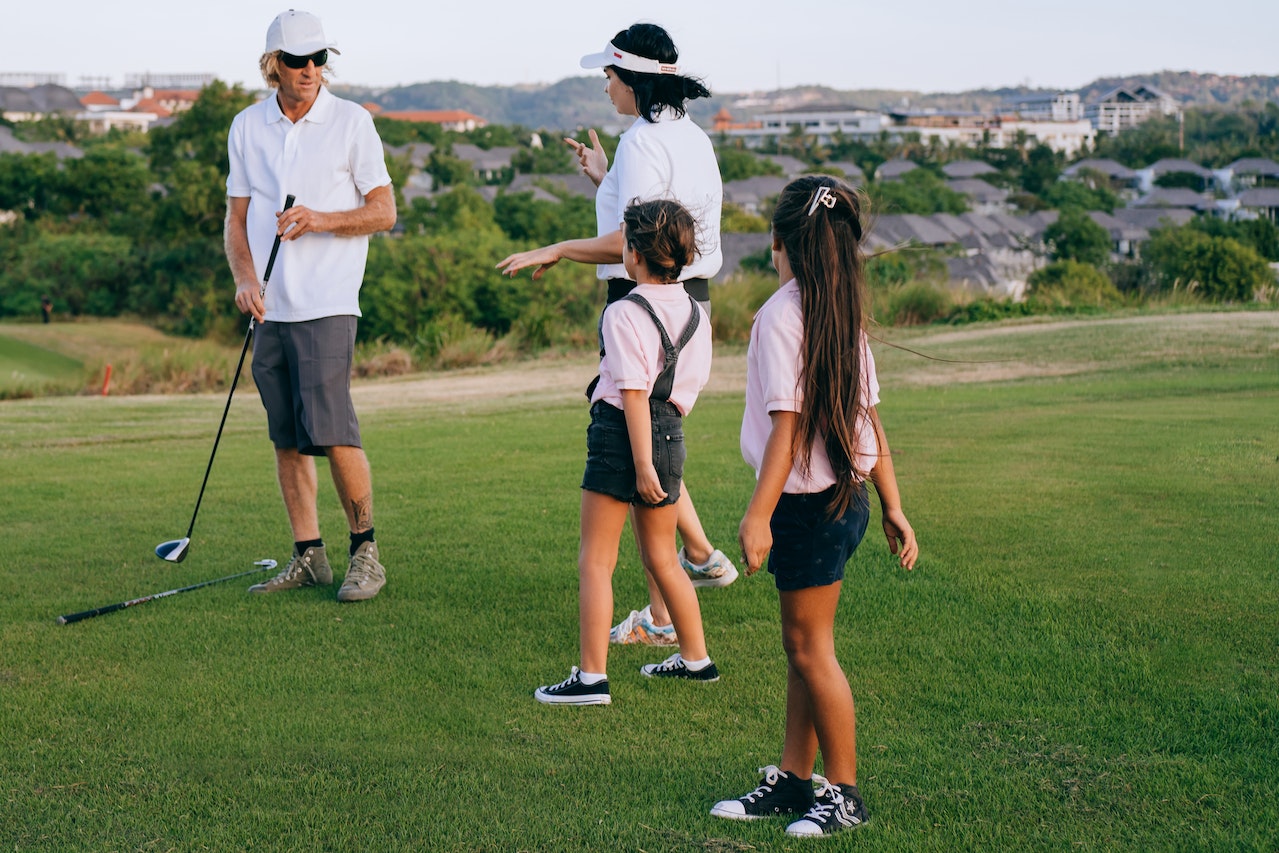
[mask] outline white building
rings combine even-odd
[[[731,139],[740,139],[746,147],[758,147],[765,142],[785,137],[798,127],[804,136],[815,137],[819,144],[829,144],[837,133],[847,138],[867,138],[877,136],[887,126],[887,117],[879,112],[853,107],[800,107],[789,110],[762,114],[750,122],[735,123],[725,109],[715,119],[711,132],[724,135]]]
[[[1097,130],[1112,133],[1132,128],[1157,115],[1174,115],[1177,111],[1177,104],[1171,96],[1153,87],[1143,85],[1133,89],[1117,88],[1104,95],[1098,103],[1086,106],[1086,114]]]

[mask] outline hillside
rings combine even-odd
[[[351,100],[375,102],[386,109],[464,109],[497,124],[516,124],[531,128],[570,129],[578,127],[619,125],[619,121],[603,92],[603,77],[595,75],[569,78],[547,85],[506,87],[473,85],[455,81],[429,82],[378,90],[352,86],[336,86],[335,91]],[[809,104],[852,105],[870,109],[931,108],[949,110],[988,111],[1011,97],[1057,90],[1010,87],[951,93],[924,93],[906,90],[838,90],[814,85],[769,92],[719,93],[709,100],[692,102],[690,111],[694,119],[705,126],[721,107],[727,107],[738,120],[767,111]],[[1189,107],[1237,106],[1245,102],[1279,101],[1279,76],[1237,76],[1171,71],[1161,71],[1140,75],[1100,78],[1078,90],[1086,104],[1118,86],[1154,85]]]

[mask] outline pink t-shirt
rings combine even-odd
[[[800,412],[803,392],[800,384],[802,329],[801,299],[797,282],[793,279],[780,288],[757,312],[752,328],[747,358],[747,389],[740,444],[744,460],[759,474],[767,441],[772,429],[770,413],[777,411]],[[857,448],[854,466],[857,471],[869,472],[878,459],[878,446],[868,410],[879,403],[879,387],[873,358],[863,331],[859,336],[860,355],[863,372],[856,430]],[[784,489],[784,493],[807,494],[821,492],[835,484],[836,478],[820,436],[812,447],[811,470],[808,477],[802,475],[797,464],[793,465]]]
[[[600,379],[591,398],[592,403],[602,400],[622,410],[621,390],[651,390],[665,363],[660,334],[651,317],[641,306],[627,300],[619,300],[607,306],[603,314],[602,331],[605,354],[600,363]],[[691,316],[690,309],[702,312],[697,330],[679,355],[670,400],[684,416],[688,414],[709,377],[712,353],[710,322],[703,309],[691,301],[684,288],[678,285],[639,284],[632,292],[645,298],[661,320],[672,343],[676,345]]]

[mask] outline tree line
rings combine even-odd
[[[232,303],[233,284],[221,249],[227,164],[226,133],[235,114],[253,101],[252,93],[216,82],[205,88],[192,108],[147,134],[122,132],[90,137],[80,125],[60,118],[21,126],[20,133],[77,142],[84,156],[59,160],[52,154],[0,154],[0,210],[13,212],[0,227],[0,317],[39,317],[41,297],[49,296],[58,314],[96,316],[134,315],[180,335],[238,337],[243,321]],[[469,163],[451,153],[454,143],[517,147],[511,172],[545,175],[572,172],[572,160],[556,133],[543,133],[545,148],[534,147],[525,128],[492,126],[457,134],[432,125],[377,120],[386,144],[429,143],[434,147],[426,167],[441,192],[406,203],[401,192],[412,167],[407,154],[388,157],[401,208],[397,234],[372,239],[362,301],[361,340],[391,340],[430,355],[463,343],[534,350],[557,345],[590,344],[601,299],[591,268],[564,264],[539,281],[502,279],[492,267],[500,257],[530,246],[595,232],[592,202],[561,191],[557,202],[505,192],[488,202]],[[1063,211],[1049,242],[1053,260],[1091,267],[1121,291],[1159,290],[1192,280],[1221,282],[1201,294],[1213,299],[1250,299],[1267,261],[1279,260],[1279,242],[1270,223],[1195,222],[1191,227],[1157,231],[1137,269],[1115,270],[1102,256],[1107,237],[1081,211],[1113,209],[1119,200],[1106,186],[1058,181],[1065,160],[1043,145],[961,148],[913,139],[835,140],[824,146],[797,132],[778,140],[769,151],[800,157],[816,170],[829,161],[854,161],[868,174],[888,158],[907,157],[922,165],[899,181],[869,183],[868,191],[880,211],[925,213],[966,210],[966,200],[946,187],[939,168],[953,159],[981,158],[998,170],[989,180],[1009,188],[1018,207]],[[1188,111],[1184,130],[1188,154],[1211,166],[1241,156],[1279,156],[1279,105],[1234,111]],[[1099,141],[1095,155],[1140,165],[1166,155],[1178,128],[1156,119],[1131,132]],[[726,181],[777,168],[721,139],[720,160]],[[938,264],[883,260],[877,280],[894,283]],[[725,221],[730,230],[767,230],[767,218],[728,208]],[[603,137],[610,156],[617,138]],[[513,173],[491,179],[504,184]]]

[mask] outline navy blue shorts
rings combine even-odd
[[[826,514],[835,487],[820,493],[806,494],[783,494],[771,518],[770,526],[774,541],[768,563],[768,571],[774,575],[777,589],[787,591],[829,585],[843,579],[845,566],[866,533],[869,516],[866,488],[863,483],[856,492],[848,509],[838,518],[831,520]]]
[[[253,340],[252,374],[268,418],[269,434],[276,449],[295,449],[306,455],[321,456],[327,447],[342,446],[361,447],[361,436],[350,393],[350,378],[357,321],[355,316],[341,315],[302,322],[267,322],[256,325]]]
[[[649,507],[669,506],[675,503],[679,497],[686,453],[682,428],[682,417],[673,403],[649,401],[652,430],[653,461],[661,486],[668,496],[658,504],[647,504],[637,493],[634,460],[624,412],[601,400],[591,406],[591,421],[587,429],[587,460],[581,489],[607,495],[625,503]]]

